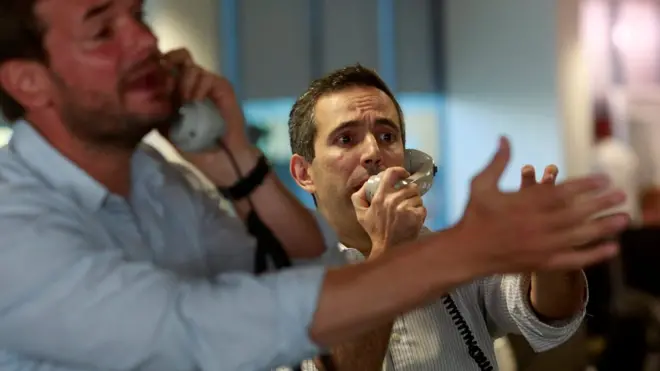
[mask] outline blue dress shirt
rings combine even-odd
[[[114,195],[58,152],[26,122],[16,123],[13,136],[8,146],[0,150],[0,370],[165,370],[257,371],[294,363],[317,354],[320,349],[309,339],[308,332],[326,269],[320,263],[259,276],[252,275],[256,242],[247,232],[241,221],[228,215],[206,193],[194,190],[177,168],[147,151],[137,150],[132,161],[132,191],[129,199]],[[335,247],[337,242],[329,227],[318,218],[326,237],[326,245]]]

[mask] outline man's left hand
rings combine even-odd
[[[245,129],[245,121],[243,113],[233,88],[228,80],[199,66],[193,59],[189,51],[185,49],[177,49],[163,55],[163,62],[168,68],[177,69],[177,91],[174,93],[179,95],[182,105],[198,101],[209,100],[215,105],[224,121],[226,126],[224,135],[221,139],[224,145],[236,159],[240,168],[249,170],[255,165],[257,156],[255,150],[251,145]],[[206,175],[216,185],[223,186],[232,185],[237,178],[225,152],[221,148],[200,153],[180,153],[183,157],[194,165]]]
[[[534,310],[543,320],[561,320],[571,317],[584,307],[584,294],[585,288],[584,279],[581,271],[546,271],[542,272],[534,272],[531,277],[530,302]],[[537,183],[535,168],[529,164],[522,168],[521,175],[521,189],[527,188],[539,185],[555,185],[558,174],[558,169],[556,165],[546,166],[541,181]]]

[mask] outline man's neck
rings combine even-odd
[[[127,149],[123,149],[116,147],[100,147],[80,140],[68,133],[58,132],[47,132],[37,127],[36,128],[53,147],[84,171],[91,177],[103,185],[112,193],[125,197],[129,196],[131,185],[131,159],[134,151]]]
[[[358,250],[360,253],[368,258],[371,252],[372,244],[370,239],[367,235],[366,237],[353,234],[344,233],[344,234],[338,233],[339,240],[346,247]]]
[[[364,229],[358,222],[354,214],[349,217],[345,213],[335,212],[331,212],[319,204],[319,210],[331,226],[337,235],[341,244],[349,248],[355,249],[359,251],[366,257],[368,257],[371,251],[372,242],[369,236]],[[340,215],[343,217],[335,217]]]
[[[84,152],[79,152],[75,155],[63,152],[71,161],[75,163],[90,176],[103,185],[112,193],[126,198],[129,196],[131,187],[131,164],[132,152],[124,151],[101,151],[90,149]]]

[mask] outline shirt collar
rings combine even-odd
[[[14,123],[12,137],[9,143],[10,150],[15,153],[30,170],[35,175],[51,187],[75,199],[85,207],[95,211],[101,207],[110,194],[109,190],[68,159],[57,150],[36,130],[28,123],[24,121]],[[160,167],[152,154],[140,148],[135,153],[132,160],[132,186],[155,173]]]

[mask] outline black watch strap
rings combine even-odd
[[[265,155],[261,154],[255,166],[246,177],[242,178],[235,184],[227,188],[219,187],[218,190],[225,198],[232,200],[239,200],[245,198],[254,191],[257,187],[263,183],[263,181],[270,170],[270,165]]]

